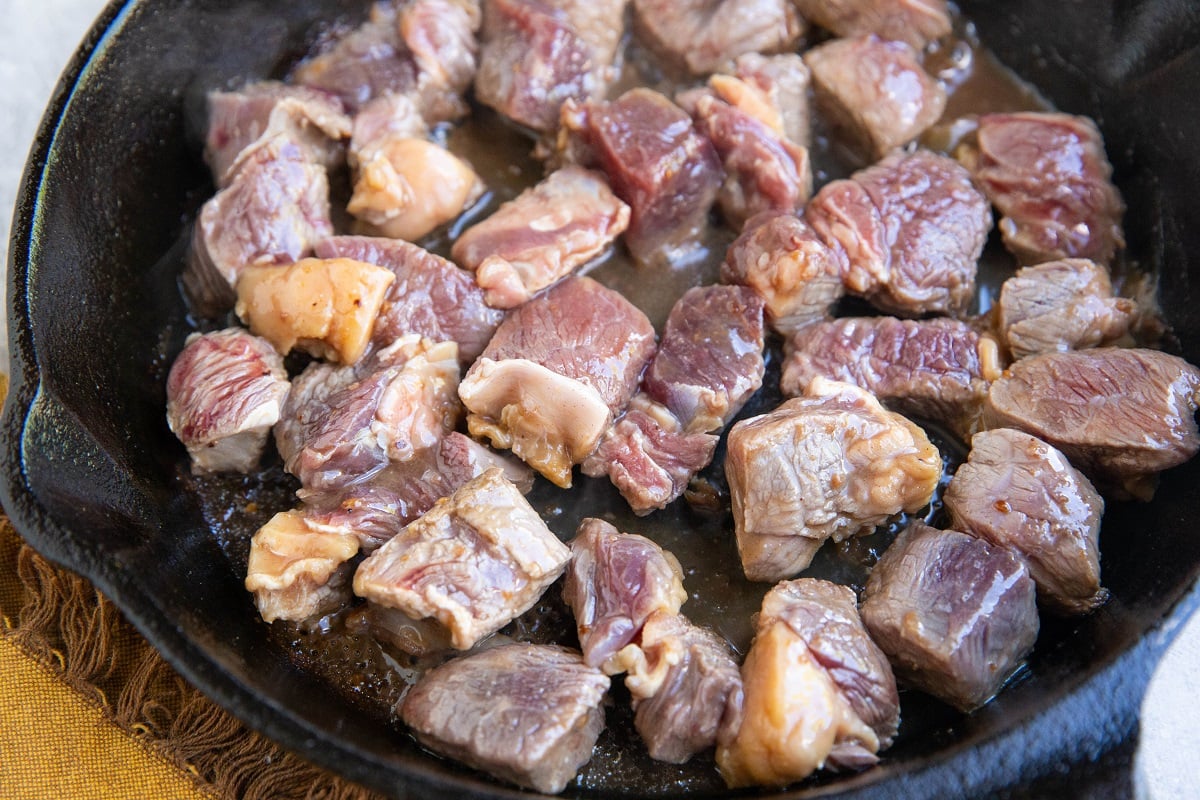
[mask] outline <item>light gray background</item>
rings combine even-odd
[[[7,243],[12,209],[22,168],[36,127],[62,68],[105,3],[100,0],[0,0],[0,242]],[[1186,626],[1159,669],[1150,688],[1143,711],[1142,740],[1138,769],[1146,795],[1159,799],[1200,797],[1200,642],[1200,616]],[[7,364],[6,337],[0,337],[0,363]]]

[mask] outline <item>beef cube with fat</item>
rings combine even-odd
[[[804,31],[804,25],[789,0],[689,0],[683,3],[666,0],[633,0],[635,31],[651,48],[687,69],[693,75],[702,75],[727,69],[736,57],[751,53],[780,53],[793,49]]]
[[[646,316],[621,295],[586,277],[570,276],[515,310],[504,320],[481,357],[470,367],[458,391],[468,411],[468,428],[473,436],[487,439],[497,448],[508,449],[558,486],[570,487],[572,467],[588,457],[614,418],[625,408],[654,349],[654,330]]]
[[[556,538],[514,485],[504,477],[501,468],[492,468],[434,505],[431,510],[405,528],[360,564],[352,582],[355,594],[377,604],[397,609],[413,619],[434,619],[449,631],[453,647],[465,651],[534,606],[547,588],[560,576],[570,560],[570,550]]]
[[[630,208],[614,195],[602,174],[569,165],[554,172],[540,183],[500,207],[493,215],[464,231],[453,244],[452,255],[457,263],[474,272],[477,283],[484,290],[487,303],[494,308],[511,308],[525,302],[538,292],[578,269],[605,251],[629,225]]]
[[[694,625],[682,615],[656,611],[647,618],[637,643],[622,654],[627,659],[625,684],[630,693],[635,711],[634,723],[652,758],[670,763],[680,764],[732,736],[740,720],[743,695],[739,667],[727,643],[711,631]]]
[[[1039,628],[1035,586],[1023,562],[1011,551],[957,531],[941,531],[915,521],[896,539],[873,569],[865,589],[861,615],[873,639],[888,656],[898,677],[966,712],[986,703],[999,691],[1033,647]]]
[[[817,376],[854,384],[874,394],[881,402],[908,415],[943,422],[962,432],[975,427],[991,381],[1001,376],[999,349],[994,339],[980,334],[964,323],[951,319],[901,320],[890,317],[847,317],[815,323],[796,332],[787,342],[780,386],[785,395],[796,396]]]
[[[775,581],[797,574],[808,566],[819,547],[828,537],[838,541],[870,531],[900,512],[913,513],[929,503],[941,474],[942,461],[938,451],[919,427],[900,415],[885,410],[872,395],[853,385],[815,378],[802,396],[788,401],[772,412],[738,422],[730,431],[725,463],[739,552],[746,575],[750,580]]]
[[[802,218],[790,213],[766,212],[752,218],[726,252],[720,275],[723,282],[752,288],[764,301],[767,321],[775,331],[786,337],[812,322],[827,318],[844,292],[841,275],[846,266],[845,251],[839,246],[829,247]]]
[[[768,593],[755,623],[755,637],[742,668],[744,698],[742,718],[734,734],[718,744],[716,759],[723,777],[731,788],[758,785],[778,787],[801,780],[819,768],[844,769],[870,766],[894,730],[896,708],[895,685],[885,662],[881,664],[859,622],[851,590],[823,581],[804,579],[780,584]],[[882,739],[861,709],[888,734]]]
[[[476,98],[517,123],[538,132],[553,132],[558,125],[560,108],[565,101],[585,102],[602,99],[617,75],[614,62],[622,33],[627,0],[484,0],[483,44],[475,87]]]
[[[611,682],[601,671],[586,665],[577,653],[552,645],[510,644],[459,657],[426,673],[404,698],[399,714],[425,747],[510,782],[548,794],[559,793],[589,759],[605,722],[601,703]]]
[[[354,113],[373,99],[391,94],[409,95],[428,123],[457,119],[469,111],[463,95],[475,76],[477,51],[476,35],[480,22],[478,0],[389,0],[372,5],[369,18],[360,26],[336,38],[330,48],[302,61],[292,72],[291,81],[336,95]]]
[[[811,71],[818,106],[838,131],[844,135],[858,153],[870,160],[881,158],[893,150],[912,141],[941,118],[946,104],[946,92],[936,80],[924,71],[916,53],[909,45],[869,35],[861,38],[833,40],[807,51],[804,58]]]
[[[1200,403],[1200,369],[1175,356],[1153,350],[1100,348],[1090,350],[1043,354],[1018,361],[991,385],[983,415],[987,427],[1015,427],[1034,435],[1062,451],[1070,462],[1098,483],[1147,501],[1153,494],[1155,474],[1190,460],[1200,448],[1195,414]]]
[[[737,82],[730,81],[723,75],[714,75],[710,80],[710,85],[719,97],[757,117],[792,143],[806,148],[810,145],[811,132],[809,92],[812,76],[802,57],[795,53],[764,55],[757,53],[748,53],[737,58],[734,63],[733,76]]]
[[[268,342],[240,328],[232,328],[206,334],[192,334],[171,366],[166,385],[168,426],[187,448],[194,473],[229,471],[248,472],[258,464],[272,426],[279,420],[290,386],[281,357]]]
[[[194,228],[188,262],[181,279],[195,311],[211,318],[231,308],[236,298],[234,289],[242,272],[250,265],[287,265],[307,256],[315,243],[333,233],[329,202],[329,186],[325,168],[310,159],[310,151],[284,133],[260,140],[242,151],[230,169],[230,182],[203,205]]]
[[[579,149],[585,166],[596,166],[606,174],[615,194],[631,207],[630,224],[623,240],[640,265],[674,263],[696,255],[701,235],[708,225],[708,214],[723,180],[722,164],[711,142],[697,131],[690,116],[666,97],[649,89],[636,87],[614,101],[580,105],[569,103],[563,107],[562,147],[570,154]]]
[[[1045,352],[1085,349],[1112,343],[1126,336],[1136,317],[1136,304],[1132,299],[1115,297],[1106,268],[1086,259],[1064,259],[1021,269],[1002,285],[996,313],[997,325],[1014,359]]]
[[[991,211],[985,197],[974,187],[970,174],[951,159],[923,149],[910,153],[898,152],[846,179],[825,184],[805,209],[807,222],[827,244],[844,248],[848,263],[843,277],[847,290],[863,296],[879,308],[901,316],[919,316],[929,313],[962,315],[974,296],[977,266],[991,226]]]
[[[230,168],[243,150],[258,141],[280,134],[290,134],[292,140],[307,149],[308,160],[329,168],[337,166],[345,156],[342,141],[351,135],[351,121],[337,97],[306,87],[289,85],[276,81],[259,81],[231,91],[212,91],[207,96],[208,119],[204,157],[212,172],[215,185],[221,189],[227,184]]]
[[[959,467],[943,496],[953,527],[1014,551],[1026,564],[1037,587],[1040,605],[1064,614],[1085,614],[1105,602],[1109,593],[1100,586],[1098,537],[1104,503],[1089,481],[1070,464],[1061,452],[1030,434],[1004,427],[974,435],[968,460]]]
[[[485,348],[503,317],[503,312],[486,306],[482,291],[470,273],[417,245],[399,240],[361,236],[335,236],[318,242],[315,249],[318,256],[325,258],[346,258],[378,265],[391,270],[397,278],[389,287],[373,329],[372,340],[375,347],[386,347],[402,336],[415,333],[435,341],[452,341],[458,343],[460,360],[465,364],[473,362]]]
[[[852,37],[875,33],[883,39],[902,41],[919,51],[929,43],[951,33],[952,28],[950,14],[946,0],[792,0],[800,14],[807,20],[841,37]]]
[[[359,544],[356,536],[314,530],[307,526],[300,510],[277,513],[251,539],[245,586],[255,597],[255,602],[263,619],[269,623],[279,620],[300,621],[331,611],[349,600],[350,559],[358,552]]]
[[[619,651],[637,640],[648,617],[655,611],[676,614],[687,597],[682,584],[682,570],[676,558],[653,541],[636,534],[624,533],[600,519],[587,518],[582,521],[570,546],[572,555],[563,590],[564,600],[574,613],[585,662],[611,675],[621,671],[617,657]]]
[[[955,154],[968,168],[1002,217],[998,226],[1008,249],[1025,265],[1066,258],[1088,258],[1107,266],[1124,243],[1121,221],[1125,204],[1111,180],[1112,168],[1106,155],[1101,134],[1092,119],[1059,113],[1023,112],[1007,114],[987,114],[979,118],[975,140],[962,145]]]

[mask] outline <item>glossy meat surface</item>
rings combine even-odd
[[[1035,586],[1024,564],[1010,551],[956,531],[940,531],[915,521],[896,539],[873,569],[866,587],[860,614],[873,639],[889,657],[898,677],[964,711],[973,710],[992,698],[1032,649],[1039,629]]]
[[[401,708],[401,718],[429,749],[488,772],[504,780],[547,793],[560,792],[591,757],[594,744],[604,726],[604,715],[600,705],[609,687],[609,677],[585,664],[577,653],[559,647],[515,644],[492,648],[455,659],[427,673],[407,695]]]
[[[946,0],[792,0],[796,7],[804,18],[840,37],[853,37],[868,34],[875,34],[884,39],[904,42],[920,51],[931,41],[951,33],[951,20]]]
[[[694,75],[702,75],[726,69],[737,56],[750,53],[777,53],[792,49],[805,29],[789,0],[689,0],[681,3],[668,0],[633,0],[636,33],[655,50],[682,65]]]
[[[255,603],[265,622],[280,620],[300,621],[333,609],[345,602],[348,597],[349,562],[360,547],[355,536],[313,530],[306,525],[301,511],[279,512],[252,536],[245,588],[255,595]]]

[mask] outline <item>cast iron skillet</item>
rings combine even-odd
[[[176,284],[186,223],[212,187],[185,121],[206,88],[266,74],[301,52],[314,21],[361,9],[361,1],[265,2],[135,0],[109,5],[70,65],[48,107],[26,171],[14,222],[8,275],[12,389],[3,416],[4,505],[17,528],[40,553],[91,578],[184,676],[237,716],[295,752],[376,789],[399,796],[528,797],[423,754],[403,735],[345,705],[326,684],[297,669],[269,637],[190,496],[178,488],[180,450],[165,427],[163,376],[188,327]],[[1150,670],[1181,622],[1200,602],[1195,583],[1200,567],[1200,508],[1195,501],[1200,459],[1167,474],[1153,504],[1111,504],[1102,531],[1103,574],[1114,600],[1088,618],[1052,625],[1031,660],[1029,675],[986,709],[890,751],[881,766],[860,775],[808,783],[788,796],[925,797],[984,793],[1026,782],[1054,766],[1094,758],[1135,732],[1137,708]],[[1160,276],[1160,299],[1174,334],[1172,349],[1200,363],[1200,146],[1193,137],[1200,119],[1200,12],[1181,0],[1067,0],[1049,5],[1037,0],[961,1],[987,44],[1063,110],[1091,114],[1100,122],[1128,208],[1129,254]]]

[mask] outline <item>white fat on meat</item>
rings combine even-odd
[[[269,623],[279,619],[297,621],[309,618],[336,605],[347,597],[348,562],[359,550],[358,538],[351,534],[319,532],[306,525],[302,510],[279,512],[252,537],[245,588],[254,594],[256,604],[264,620]]]

